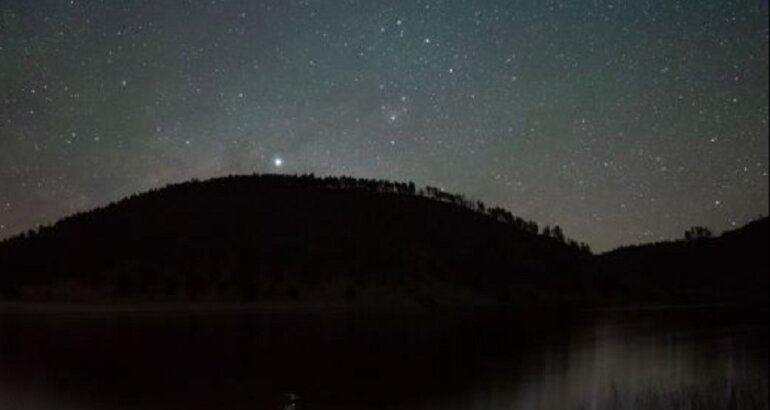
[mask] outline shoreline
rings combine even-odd
[[[374,303],[294,303],[272,302],[250,303],[177,303],[168,302],[118,303],[77,303],[0,301],[0,315],[52,315],[131,314],[187,314],[191,315],[218,314],[289,314],[389,312],[398,313],[438,313],[480,311],[524,313],[529,310],[596,312],[627,312],[681,310],[694,309],[718,309],[737,308],[767,310],[767,305],[749,303],[737,303],[655,304],[645,304],[605,306],[556,306],[538,305],[534,306],[474,305],[446,305],[428,306],[416,304],[388,304],[378,305]]]

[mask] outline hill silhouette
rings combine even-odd
[[[490,208],[481,203],[431,187],[417,189],[414,184],[340,177],[256,175],[236,176],[177,184],[131,197],[105,207],[63,219],[51,227],[43,227],[0,243],[0,295],[7,300],[70,302],[250,302],[375,304],[577,304],[651,300],[684,301],[725,299],[723,281],[732,282],[731,295],[743,293],[746,286],[767,286],[767,275],[748,268],[739,277],[726,275],[736,259],[768,264],[764,251],[767,240],[767,220],[719,238],[627,248],[596,257],[585,245],[566,238],[558,226],[541,228],[500,208]],[[701,274],[691,285],[687,281],[694,268]],[[722,254],[725,263],[712,262]]]
[[[711,301],[761,303],[766,304],[770,287],[768,270],[770,264],[768,254],[770,220],[766,217],[752,222],[741,228],[726,232],[718,238],[694,236],[688,239],[644,245],[622,247],[600,256],[600,265],[616,279],[615,284],[628,299],[635,299],[686,302]]]

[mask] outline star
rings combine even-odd
[[[12,1],[2,16],[10,30],[3,33],[0,55],[6,56],[0,81],[0,200],[27,204],[0,211],[1,239],[77,212],[105,205],[120,195],[137,194],[172,183],[231,174],[295,171],[409,181],[422,185],[453,187],[452,191],[512,210],[515,215],[543,224],[559,224],[572,238],[589,243],[597,252],[634,243],[651,231],[655,237],[676,238],[692,223],[719,231],[732,227],[725,214],[739,226],[768,211],[767,7],[766,2],[653,2],[642,7],[631,1],[598,7],[589,1],[556,8],[552,2],[462,1],[358,2],[281,1],[241,2],[194,0],[177,2],[75,2],[77,7],[44,7],[33,1]],[[55,197],[28,188],[32,179],[63,187]],[[638,29],[651,23],[655,30]]]

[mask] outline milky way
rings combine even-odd
[[[432,185],[510,209],[515,214],[544,224],[559,224],[568,235],[604,251],[617,245],[677,238],[691,225],[705,225],[717,232],[741,225],[768,211],[768,3],[764,1],[554,1],[415,1],[291,0],[255,1],[96,1],[2,0],[0,26],[0,237],[6,237],[65,216],[173,182],[237,173],[270,172],[327,174],[414,181],[417,185]]]

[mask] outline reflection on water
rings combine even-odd
[[[0,315],[0,408],[9,410],[90,409],[466,409],[576,409],[697,408],[768,408],[767,312],[749,314],[721,308],[569,313],[464,313],[376,314],[372,313],[174,314],[169,313],[147,314]]]
[[[547,346],[538,361],[541,368],[530,377],[532,382],[522,387],[508,386],[508,396],[503,391],[496,395],[500,406],[488,406],[484,408],[541,409],[576,409],[691,408],[689,404],[696,402],[727,408],[731,400],[743,402],[747,405],[765,403],[755,408],[767,408],[767,393],[765,389],[767,377],[766,351],[757,341],[756,328],[717,328],[650,329],[651,323],[640,323],[635,327],[613,322],[599,323],[584,335],[585,339],[567,346]],[[681,401],[681,407],[674,406]]]

